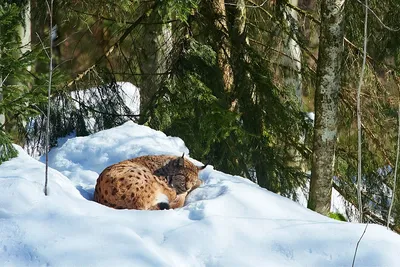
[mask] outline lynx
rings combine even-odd
[[[94,200],[101,204],[118,209],[156,210],[183,207],[187,194],[202,184],[198,176],[199,171],[206,167],[197,167],[183,156],[179,157],[166,155],[161,155],[157,156],[144,156],[123,161],[115,164],[108,167],[100,174],[96,184],[94,195]]]

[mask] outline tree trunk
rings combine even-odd
[[[232,92],[233,80],[233,71],[230,63],[231,49],[229,39],[229,33],[227,24],[227,20],[225,4],[225,0],[211,0],[211,8],[215,16],[214,23],[217,30],[220,33],[219,40],[217,40],[217,59],[218,65],[222,73],[223,79],[224,89],[229,96]],[[231,109],[234,109],[235,104],[233,101],[231,104]]]
[[[332,186],[332,180],[334,173],[335,151],[337,132],[338,102],[338,97],[341,84],[341,69],[343,49],[344,27],[343,29],[344,11],[344,6],[345,0],[323,0],[321,6],[321,23],[319,51],[317,73],[317,84],[315,96],[315,121],[313,146],[312,171],[310,193],[308,204],[309,208],[327,216],[330,210]]]
[[[296,35],[298,30],[297,11],[284,5],[283,18],[287,25],[287,29],[291,32],[291,35],[285,33],[284,40],[284,44],[283,51],[286,56],[283,57],[282,64],[286,67],[284,71],[284,84],[287,89],[293,90],[300,104],[302,104],[302,85],[301,64],[301,50],[298,44]],[[298,0],[289,0],[290,4],[294,6],[298,6]]]
[[[139,65],[142,76],[140,81],[141,97],[141,105],[143,106],[147,105],[159,88],[163,77],[165,77],[168,66],[169,57],[171,53],[173,40],[172,33],[172,28],[171,24],[165,24],[161,23],[162,17],[155,11],[151,13],[148,21],[151,23],[144,25],[144,37],[141,44],[141,50],[139,56]]]
[[[301,49],[298,43],[297,35],[299,30],[298,21],[298,15],[297,11],[291,8],[286,5],[282,5],[283,18],[283,22],[286,23],[286,28],[290,33],[283,33],[283,54],[286,56],[283,56],[281,62],[284,67],[283,72],[283,83],[285,88],[291,92],[295,96],[300,107],[303,105],[302,100],[303,95],[302,84],[302,77],[301,70],[302,66]],[[288,153],[290,157],[287,161],[288,166],[295,167],[301,169],[304,173],[307,168],[307,164],[300,153],[293,148],[289,148]],[[289,0],[290,4],[297,7],[299,0]],[[300,136],[298,142],[304,144],[305,136]]]
[[[28,0],[24,8],[24,20],[23,25],[20,25],[19,30],[19,34],[21,42],[21,50],[20,48],[21,55],[31,50],[31,2],[29,1]],[[30,66],[28,70],[32,69],[30,68]]]

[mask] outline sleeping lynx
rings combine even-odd
[[[175,208],[182,207],[189,192],[201,185],[201,181],[198,177],[198,172],[206,167],[197,167],[183,156],[181,157],[162,155],[157,156],[145,156],[123,161],[108,167],[102,172],[97,180],[94,196],[94,200],[99,203],[107,206],[119,209],[130,209],[153,210]]]

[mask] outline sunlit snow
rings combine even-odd
[[[106,166],[128,158],[149,154],[191,155],[182,140],[128,121],[121,126],[85,137],[77,137],[66,140],[62,146],[53,149],[50,154],[49,197],[43,195],[44,163],[30,157],[18,146],[19,156],[0,165],[0,266],[201,266],[351,266],[356,244],[366,225],[340,222],[315,213],[288,199],[270,192],[243,178],[216,171],[210,166],[200,173],[204,184],[190,194],[184,207],[179,209],[158,211],[116,210],[96,203],[91,200],[97,176]],[[359,247],[355,266],[397,266],[400,261],[400,236],[380,226],[369,225]],[[192,160],[198,166],[202,163]]]

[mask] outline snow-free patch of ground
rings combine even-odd
[[[150,128],[129,122],[121,126],[85,137],[70,138],[60,147],[53,149],[50,154],[49,197],[43,195],[44,164],[30,157],[18,146],[19,156],[0,165],[0,266],[201,266],[351,266],[355,246],[366,225],[340,222],[317,214],[288,199],[272,193],[245,179],[220,172],[209,166],[200,174],[204,184],[190,194],[184,207],[179,209],[158,211],[114,210],[91,201],[97,176],[106,166],[125,159],[147,154],[169,154],[180,155],[189,152],[181,139],[167,136]],[[400,237],[380,226],[369,225],[359,247],[355,266],[397,266],[400,261]]]

